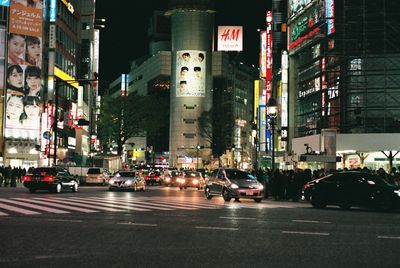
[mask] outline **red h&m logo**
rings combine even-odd
[[[226,41],[238,41],[240,32],[240,29],[231,29],[227,28],[229,29],[224,29],[223,33],[221,35],[221,40]]]

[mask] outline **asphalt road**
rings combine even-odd
[[[0,267],[400,267],[400,215],[398,211],[387,213],[359,209],[343,210],[333,207],[321,210],[313,208],[306,202],[279,202],[265,199],[261,204],[248,200],[224,202],[220,196],[208,201],[201,191],[187,189],[183,191],[173,187],[150,186],[145,192],[108,192],[106,187],[81,187],[77,193],[50,194],[46,192],[31,194],[23,187],[11,188],[0,188]]]

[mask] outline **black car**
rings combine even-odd
[[[61,190],[66,189],[72,190],[74,192],[78,191],[79,184],[78,179],[69,173],[66,169],[59,167],[37,167],[39,168],[34,168],[32,172],[27,174],[23,178],[23,183],[26,188],[28,188],[31,193],[33,193],[37,190],[47,190],[58,194]]]
[[[230,201],[232,197],[236,200],[243,198],[252,199],[256,202],[261,202],[264,194],[263,189],[263,185],[257,181],[256,177],[254,177],[251,173],[237,169],[221,168],[217,170],[214,170],[206,181],[205,194],[207,199],[211,199],[215,195],[221,195],[225,201]]]
[[[353,206],[362,207],[370,207],[382,210],[390,210],[394,208],[398,208],[400,204],[400,192],[399,187],[388,183],[374,174],[362,172],[350,172],[337,172],[315,180],[311,181],[304,185],[303,192],[305,199],[311,201],[312,206],[316,208],[323,208],[329,205],[336,205],[344,209],[348,209]]]

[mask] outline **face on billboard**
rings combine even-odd
[[[176,78],[176,97],[205,97],[205,55],[205,51],[189,50],[183,51],[177,51]]]

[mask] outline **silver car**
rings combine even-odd
[[[135,172],[137,171],[118,171],[109,181],[109,189],[110,191],[117,190],[129,190],[136,191],[140,189],[145,192],[146,185],[145,181],[142,176],[140,176]]]

